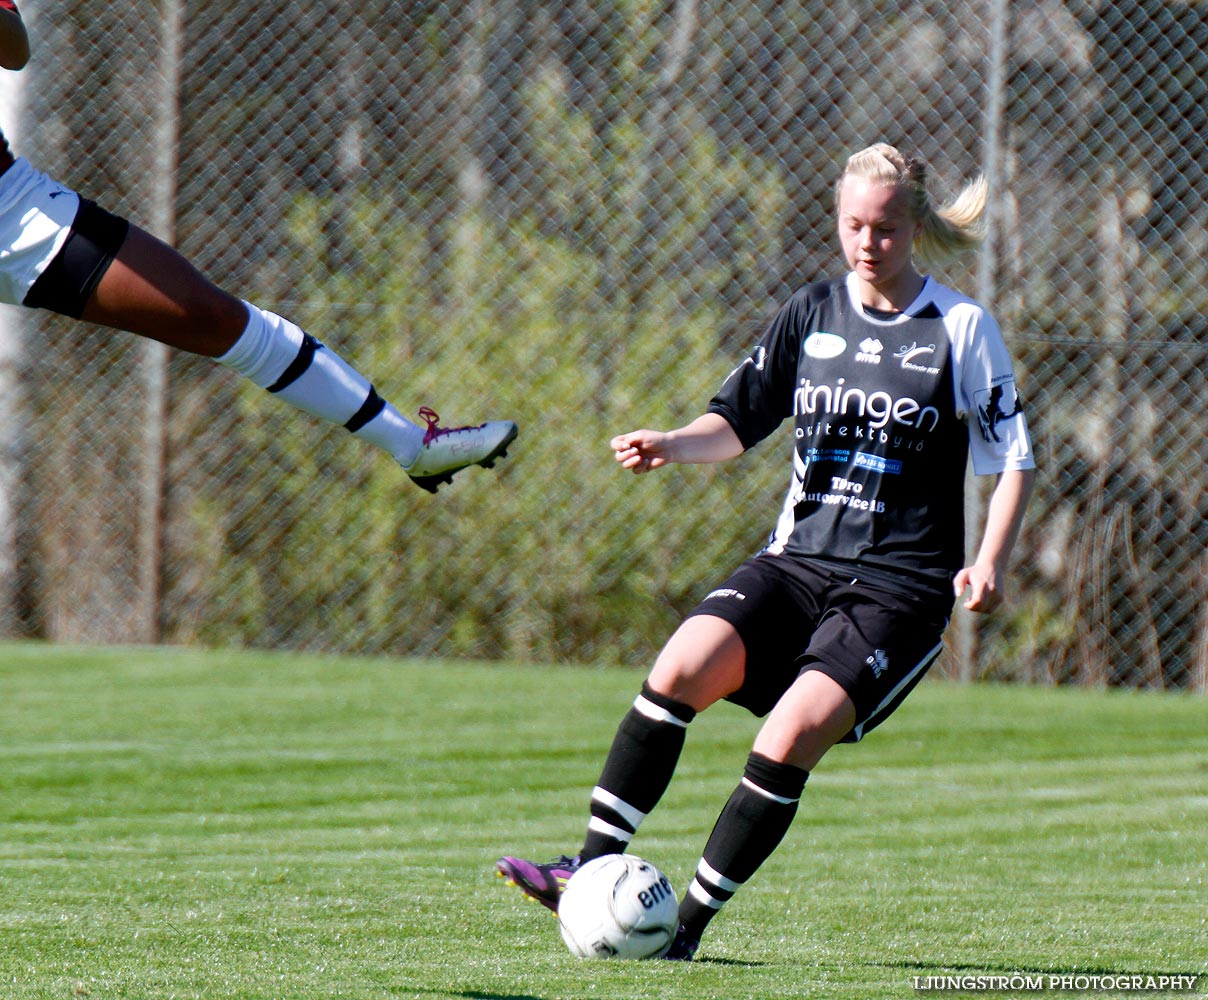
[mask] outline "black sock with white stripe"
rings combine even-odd
[[[591,818],[581,856],[584,861],[606,854],[624,852],[643,819],[655,807],[670,782],[685,741],[686,728],[697,713],[689,706],[657,693],[644,683],[641,692],[619,726],[591,801]]]
[[[688,937],[698,940],[710,920],[772,853],[786,834],[794,818],[809,772],[753,752],[749,755],[743,778],[724,807],[710,836],[692,882],[680,905],[680,920]]]
[[[395,408],[378,395],[369,381],[335,353],[285,318],[246,302],[249,323],[236,343],[216,360],[299,409],[342,426],[355,435],[383,449],[406,467],[414,460],[422,446],[425,430],[402,417]]]

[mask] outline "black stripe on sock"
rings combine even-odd
[[[266,388],[269,393],[276,393],[288,387],[309,369],[317,350],[322,348],[322,344],[309,334],[304,333],[302,343],[295,358],[285,370],[276,382]]]
[[[652,703],[668,712],[680,721],[686,724],[690,724],[697,713],[690,706],[655,691],[644,680],[641,691],[642,696]]]
[[[732,899],[737,890],[727,890],[715,885],[709,881],[699,871],[694,874],[694,881],[698,887],[702,890],[710,897],[716,901],[723,904]]]
[[[344,427],[351,433],[355,433],[380,414],[385,406],[385,401],[376,392],[373,386],[370,386],[369,394],[359,410],[345,423]]]
[[[592,799],[590,810],[591,816],[627,832],[632,836],[636,831],[631,823],[618,812],[611,808]]]
[[[749,755],[743,776],[762,789],[772,794],[793,800],[800,799],[809,776],[809,772],[789,764],[775,761],[753,750]]]

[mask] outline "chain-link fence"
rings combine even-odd
[[[495,474],[473,469],[434,499],[414,489],[387,457],[282,405],[219,367],[122,336],[17,309],[3,310],[0,571],[7,632],[73,642],[186,642],[499,658],[647,663],[684,611],[764,539],[788,480],[787,436],[724,466],[680,468],[634,480],[613,466],[608,437],[637,426],[671,426],[696,414],[791,289],[841,269],[829,193],[841,160],[879,139],[918,148],[948,192],[980,170],[992,181],[991,234],[984,252],[939,276],[991,306],[1014,354],[1042,469],[1017,556],[1010,607],[982,623],[961,612],[945,669],[964,676],[1208,688],[1208,386],[1208,4],[1176,2],[645,0],[421,0],[314,7],[272,0],[95,4],[24,0],[35,53],[28,69],[2,78],[9,138],[36,165],[170,240],[227,289],[287,315],[352,359],[404,413],[429,403],[450,423],[517,418],[523,434]]]

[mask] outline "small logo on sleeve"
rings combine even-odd
[[[997,431],[998,424],[1013,417],[1022,412],[1022,403],[1012,380],[1005,380],[988,389],[974,394],[979,428],[984,439],[988,442],[998,443],[1002,440]]]
[[[736,589],[730,588],[720,588],[708,593],[704,599],[706,601],[714,599],[731,599],[739,601],[745,601],[746,595]]]

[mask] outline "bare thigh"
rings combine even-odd
[[[764,756],[811,771],[830,748],[851,730],[856,721],[856,709],[851,699],[836,681],[817,670],[808,670],[801,674],[779,700],[768,716],[757,737],[753,749]]]
[[[685,620],[673,635],[660,654],[648,678],[648,683],[656,691],[701,711],[735,691],[741,686],[745,673],[746,653],[744,643],[733,626],[723,619],[708,615],[695,615]]]
[[[124,242],[86,306],[81,319],[154,339],[175,348],[211,357],[226,353],[247,325],[247,310],[241,301],[216,286],[174,249],[132,224]]]

